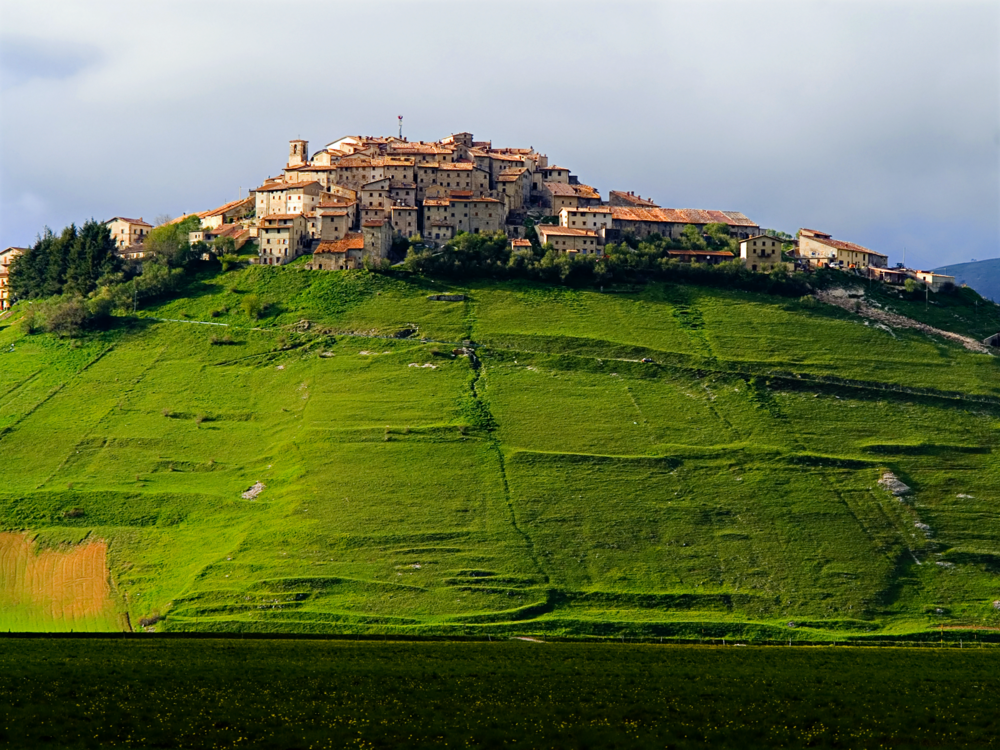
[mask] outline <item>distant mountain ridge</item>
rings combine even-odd
[[[937,272],[955,276],[956,284],[966,284],[974,289],[981,295],[994,301],[1000,301],[1000,258],[948,265],[933,269]]]

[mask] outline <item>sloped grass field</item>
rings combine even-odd
[[[65,640],[5,639],[0,642],[0,743],[27,747],[222,748],[438,748],[442,747],[579,748],[811,747],[980,748],[999,745],[995,697],[1000,687],[1000,651],[994,649],[807,647],[788,648],[678,647],[600,643],[397,643],[309,640]]]
[[[994,456],[1000,424],[998,360],[916,332],[879,330],[839,309],[757,294],[661,284],[630,289],[584,290],[514,282],[457,286],[407,277],[256,267],[193,280],[186,293],[75,342],[19,333],[15,315],[0,322],[0,529],[27,533],[42,548],[69,554],[81,544],[107,544],[107,570],[95,572],[134,628],[210,631],[475,635],[534,634],[703,638],[728,636],[802,640],[885,638],[1000,626],[1000,473]],[[975,310],[932,310],[938,325],[947,316],[1000,330],[996,309],[982,304]],[[914,489],[900,501],[876,484],[888,469]],[[252,293],[265,303],[262,320],[249,320],[240,301]],[[33,619],[24,629],[69,629],[56,609],[47,624]],[[433,302],[427,294],[464,292],[465,302]],[[476,359],[450,354],[462,341],[474,341]],[[252,500],[240,495],[258,482],[264,489]]]

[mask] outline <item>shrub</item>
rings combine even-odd
[[[255,294],[249,294],[244,297],[241,303],[241,307],[246,315],[253,320],[259,319],[262,311],[262,304],[260,298]]]
[[[85,510],[79,507],[74,507],[74,508],[64,511],[62,515],[66,518],[80,518],[85,516]]]
[[[29,335],[37,333],[42,329],[41,324],[37,316],[35,311],[32,307],[28,307],[23,316],[20,322],[21,330],[24,334]]]
[[[233,253],[227,253],[220,256],[219,259],[223,272],[226,272],[233,268],[237,267],[241,264],[241,260],[239,256]]]
[[[802,307],[809,308],[816,308],[819,304],[817,299],[811,295],[805,295],[799,298],[799,302]]]
[[[922,290],[923,284],[915,279],[907,278],[904,284],[904,288],[906,292],[910,294],[914,294]]]
[[[155,611],[148,616],[140,618],[139,623],[140,627],[150,627],[163,620],[164,616],[161,615]]]
[[[46,316],[45,325],[46,331],[56,334],[61,337],[74,337],[79,336],[87,319],[87,309],[81,297],[72,297],[54,303],[50,308]]]

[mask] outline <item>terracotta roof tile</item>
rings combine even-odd
[[[114,217],[103,224],[108,224],[114,221],[121,221],[125,222],[129,224],[141,226],[152,227],[152,225],[148,223],[141,219],[138,220],[124,217]]]
[[[280,182],[271,184],[267,184],[258,188],[253,192],[272,192],[290,190],[296,190],[306,188],[314,185],[321,188],[319,181],[303,181],[301,182]]]
[[[837,249],[848,251],[874,255],[881,257],[888,257],[887,255],[880,253],[854,243],[843,241],[833,239],[827,236],[822,237],[817,236],[808,238],[814,241]]]
[[[547,235],[564,236],[591,237],[597,237],[596,231],[584,229],[570,228],[554,225],[536,225],[536,230],[538,234],[543,236]]]
[[[544,187],[554,196],[573,197],[596,200],[600,200],[600,194],[593,188],[589,186],[581,184],[572,184],[553,182],[544,182]]]
[[[358,233],[347,233],[344,238],[336,241],[325,241],[320,243],[313,254],[334,253],[345,253],[351,250],[363,250],[364,246],[364,242],[363,235]]]
[[[752,221],[740,212],[691,209],[680,209],[648,208],[633,206],[609,206],[613,219],[619,221],[627,221],[702,225],[712,223],[722,223],[731,226],[738,226],[757,227]]]

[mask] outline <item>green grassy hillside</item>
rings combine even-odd
[[[952,627],[1000,627],[1000,469],[993,453],[1000,440],[1000,368],[996,359],[914,331],[878,329],[840,309],[750,293],[660,283],[625,291],[581,290],[518,282],[447,285],[415,278],[255,267],[195,280],[182,298],[149,307],[109,330],[74,341],[20,333],[15,315],[0,322],[0,529],[29,530],[43,547],[106,539],[113,595],[133,623],[158,616],[157,630],[693,636],[733,635],[812,639],[898,635]],[[944,301],[929,307],[886,297],[882,303],[964,333],[1000,331],[996,308]],[[877,486],[886,469],[914,489],[902,502]],[[248,319],[241,303],[251,293],[268,304],[262,321]],[[428,301],[427,295],[445,291],[468,294],[464,302]],[[476,360],[450,353],[466,339],[476,344]],[[257,481],[266,486],[255,500],[240,496]]]

